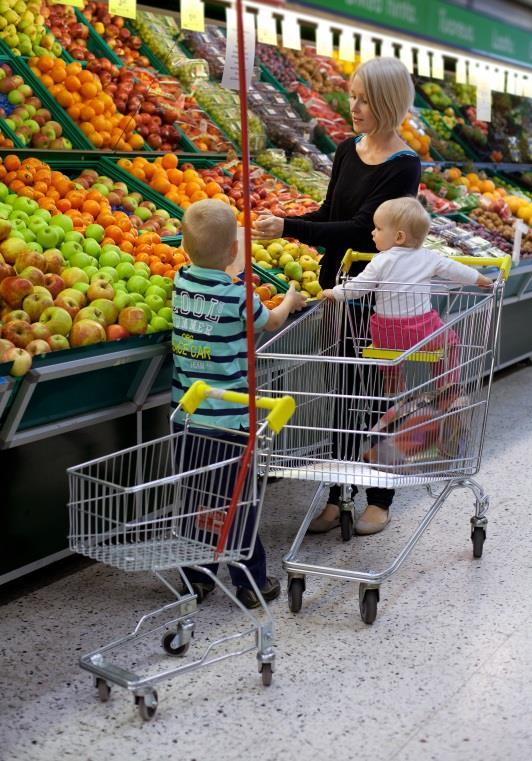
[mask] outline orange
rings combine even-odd
[[[167,192],[171,187],[171,183],[167,178],[165,174],[158,174],[153,177],[150,183],[151,187],[158,192],[163,194]]]
[[[193,169],[186,169],[183,174],[183,178],[184,182],[188,183],[189,182],[196,181],[200,178],[199,177],[198,173]]]
[[[201,187],[199,183],[190,181],[188,181],[185,186],[185,190],[186,194],[189,198],[195,193],[199,191],[201,191]],[[186,171],[185,174],[186,176]]]
[[[130,160],[126,158],[120,158],[117,162],[117,166],[118,166],[127,170],[131,168],[133,162]]]
[[[65,213],[71,209],[71,204],[69,200],[65,198],[57,200],[56,207],[63,213]]]
[[[80,81],[78,77],[74,75],[68,75],[64,81],[64,85],[69,92],[79,91],[82,86]]]
[[[75,61],[67,64],[66,71],[67,75],[74,75],[78,76],[84,71],[81,63]]]
[[[94,81],[87,81],[82,84],[80,81],[80,87],[76,88],[80,90],[81,94],[85,99],[89,100],[95,98],[98,94],[98,90],[97,86]]]
[[[4,164],[8,172],[14,171],[19,169],[21,165],[20,159],[15,154],[10,154],[4,158]]]
[[[105,227],[105,235],[113,240],[117,243],[121,242],[123,235],[123,230],[117,225],[113,224]]]
[[[48,71],[53,68],[55,64],[57,59],[51,56],[44,55],[36,59],[36,64],[38,69],[42,72]]]
[[[43,85],[48,89],[49,89],[53,86],[54,82],[53,78],[48,74],[45,74],[41,75],[40,79]]]
[[[102,213],[98,215],[96,222],[106,228],[106,229],[110,226],[114,225],[115,220],[113,215],[109,213]]]
[[[66,73],[64,65],[62,66],[58,64],[59,59],[56,59],[56,62],[53,67],[50,71],[50,75],[55,83],[60,83],[64,81],[66,77]]]
[[[87,213],[95,217],[100,213],[100,204],[94,200],[88,199],[83,202],[82,209],[83,213]]]
[[[67,90],[63,90],[54,95],[57,101],[63,108],[68,109],[73,105],[73,98],[71,93]]]
[[[91,106],[87,105],[82,105],[80,112],[80,116],[83,122],[91,122],[96,115],[94,110]]]
[[[72,104],[71,106],[67,108],[67,112],[70,117],[75,121],[77,122],[79,120],[80,116],[81,106],[78,104]]]
[[[222,193],[218,193],[213,196],[214,199],[219,200],[227,204],[230,204],[230,200],[226,194]]]
[[[9,183],[9,189],[18,194],[21,189],[25,187],[24,183],[21,180],[15,179]]]
[[[97,116],[100,115],[104,114],[104,106],[102,102],[97,98],[93,98],[88,105],[92,107],[94,111]]]
[[[211,181],[206,184],[205,190],[206,194],[210,197],[214,197],[218,194],[222,193],[222,188],[216,181]]]
[[[190,198],[191,203],[195,203],[195,202],[203,200],[208,199],[208,196],[204,191],[200,190],[192,194]]]
[[[137,166],[132,166],[129,171],[135,177],[141,180],[145,180],[145,174],[142,168],[141,168]]]
[[[172,168],[167,171],[167,176],[171,183],[176,186],[180,185],[183,180],[183,172],[176,168]]]
[[[129,140],[129,144],[133,150],[142,148],[144,145],[144,138],[139,134],[132,134]]]
[[[85,193],[78,191],[74,190],[68,192],[66,196],[71,204],[72,208],[79,209],[82,205],[85,197]]]
[[[166,169],[173,169],[177,168],[178,164],[178,158],[175,154],[169,153],[163,156],[161,162],[162,167]]]
[[[82,67],[82,69],[77,75],[79,79],[82,84],[89,82],[92,83],[94,82],[94,78],[93,74],[89,71],[85,70]]]

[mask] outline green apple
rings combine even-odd
[[[101,249],[102,253],[105,253],[109,251],[114,251],[120,255],[121,253],[119,247],[114,244],[104,244]]]
[[[43,218],[48,224],[52,218],[52,216],[50,212],[46,209],[38,208],[34,213],[32,216],[33,218],[38,217]]]
[[[143,297],[141,294],[137,293],[131,293],[129,294],[130,300],[130,304],[128,305],[136,305],[141,302],[143,301]]]
[[[121,252],[120,255],[120,262],[123,263],[129,263],[133,265],[135,261],[135,260],[134,256],[130,254],[125,252]]]
[[[125,280],[121,279],[113,283],[115,290],[119,290],[123,291],[127,293],[127,285]]]
[[[161,298],[164,303],[167,297],[165,289],[159,286],[152,284],[150,279],[150,284],[146,291],[146,296],[151,296],[155,295]],[[160,305],[163,306],[164,304]]]
[[[85,232],[85,237],[95,240],[98,243],[100,243],[106,233],[102,225],[96,224],[91,224],[86,227]]]
[[[72,230],[73,231],[67,231],[64,238],[65,242],[69,241],[73,241],[78,242],[81,246],[84,242],[84,237],[81,232]]]
[[[90,256],[86,253],[82,251],[75,254],[69,258],[70,265],[74,267],[78,267],[84,269],[90,265]]]
[[[4,202],[8,196],[9,194],[9,189],[7,185],[4,184],[6,183],[0,182],[0,201]]]
[[[165,282],[164,284],[165,279],[163,276],[159,275],[152,275],[150,278],[150,284],[154,286],[158,286],[164,289],[165,289]]]
[[[116,265],[116,271],[121,279],[127,280],[137,274],[137,272],[132,264],[128,262],[121,262]]]
[[[17,196],[12,205],[15,210],[19,210],[23,211],[28,215],[32,215],[39,207],[38,203],[32,199],[28,198],[24,196]]]
[[[139,273],[144,273],[145,278],[149,278],[151,273],[149,268],[148,265],[143,262],[135,262],[134,266],[135,270]]]
[[[161,286],[165,288],[168,297],[171,295],[173,290],[173,281],[171,278],[163,276],[163,278],[164,284]]]
[[[31,250],[36,251],[42,253],[44,249],[43,248],[37,241],[27,241],[27,247]]]
[[[122,291],[117,291],[119,292],[115,292],[115,296],[113,300],[114,303],[118,309],[120,311],[127,306],[131,305],[131,295],[127,293]]]
[[[92,257],[96,259],[100,256],[101,252],[101,248],[99,244],[95,239],[88,237],[87,236],[83,242],[83,247],[84,251]]]
[[[110,277],[112,282],[116,282],[119,278],[119,276],[115,268],[111,266],[101,266],[101,256],[100,258],[100,273],[106,274]]]
[[[50,224],[55,226],[56,225],[62,228],[65,233],[73,231],[74,224],[72,219],[68,215],[62,214],[53,216]]]
[[[111,300],[104,298],[98,298],[91,302],[91,306],[101,310],[105,316],[106,322],[106,326],[114,323],[118,317],[119,311],[120,311],[117,305]]]
[[[61,276],[63,279],[66,287],[71,287],[77,282],[89,283],[89,278],[86,272],[80,268],[74,267],[68,267],[62,271]]]
[[[95,273],[91,274],[90,279],[91,283],[99,279],[103,279],[110,283],[114,283],[113,278],[108,272],[104,272],[98,269]]]
[[[89,280],[91,280],[93,276],[97,274],[99,270],[97,266],[90,264],[91,265],[85,267],[84,270],[89,278]]]
[[[145,302],[149,307],[152,311],[157,313],[163,308],[165,303],[165,299],[156,294],[149,295],[148,296],[146,292],[145,297]]]
[[[149,323],[151,319],[152,319],[153,313],[149,306],[144,302],[139,302],[134,305],[136,306],[142,308],[145,314],[146,318],[146,319]]]
[[[135,275],[129,279],[127,283],[127,288],[130,293],[144,294],[149,286],[149,282],[146,278],[139,275]]]
[[[120,262],[120,254],[114,251],[105,251],[100,254],[99,261],[101,267],[108,267],[115,268]]]
[[[107,197],[110,191],[109,187],[103,183],[97,182],[98,183],[94,183],[91,187],[91,190],[94,190],[100,192],[103,196]]]
[[[166,322],[171,324],[173,319],[173,316],[171,307],[165,306],[158,311],[158,316],[159,316],[166,320]]]
[[[86,294],[89,288],[89,283],[85,282],[80,281],[76,282],[72,285],[73,289],[77,290],[84,295]]]
[[[158,315],[154,315],[151,319],[149,325],[153,330],[154,332],[158,332],[167,330],[171,328],[171,325],[162,317]]]
[[[13,208],[9,218],[11,221],[22,220],[26,226],[29,224],[30,215],[25,211],[21,209],[17,209]]]
[[[60,235],[59,228],[50,226],[42,217],[44,227],[41,231],[33,230],[37,236],[37,241],[45,248],[55,248],[59,243]],[[30,227],[32,221],[30,219]]]
[[[60,248],[61,252],[66,259],[70,260],[71,257],[78,253],[83,253],[83,250],[81,244],[75,241],[66,241],[61,244]]]
[[[32,216],[28,221],[28,226],[31,231],[36,234],[46,229],[48,226],[47,222],[41,217],[32,215]],[[55,243],[54,246],[50,245],[49,248],[55,247]]]

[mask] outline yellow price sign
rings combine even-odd
[[[68,5],[82,9],[84,8],[85,0],[62,0],[59,2],[54,2],[51,4],[61,4]]]
[[[109,0],[109,13],[113,15],[117,15],[132,19],[136,19],[137,15],[137,4],[136,0]]]
[[[201,32],[205,32],[205,11],[203,3],[201,0],[181,0],[180,7],[180,25],[182,29],[187,29],[192,31]]]

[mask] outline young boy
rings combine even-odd
[[[405,351],[444,325],[437,311],[431,307],[431,282],[434,277],[460,284],[485,288],[491,287],[492,281],[473,268],[447,258],[422,247],[430,226],[430,217],[416,198],[406,197],[386,201],[375,210],[372,237],[379,252],[359,275],[332,289],[322,291],[325,298],[340,301],[357,298],[371,291],[375,290],[375,310],[370,319],[370,334],[375,347]],[[433,372],[439,387],[458,382],[458,354],[459,336],[450,329],[426,346],[427,351],[446,346],[448,357],[434,365]],[[386,391],[391,394],[399,390],[399,368],[385,368]]]
[[[174,359],[172,390],[172,407],[176,405],[195,380],[203,380],[214,387],[247,393],[247,362],[245,288],[242,283],[235,283],[225,271],[236,258],[238,248],[236,219],[230,207],[220,201],[209,199],[194,203],[187,209],[183,219],[183,245],[193,264],[178,271],[174,282],[172,347]],[[201,406],[193,417],[193,429],[201,429],[202,424],[219,426],[234,431],[234,436],[224,436],[224,440],[242,444],[249,426],[248,409],[209,398]],[[256,332],[262,329],[272,331],[278,329],[291,313],[302,308],[306,301],[291,287],[280,305],[270,311],[254,296],[253,318]],[[257,535],[253,555],[245,563],[265,599],[270,602],[281,593],[278,579],[266,575],[266,558],[263,545]],[[248,608],[258,607],[259,602],[246,577],[240,570],[229,565],[232,582],[237,588],[237,597]],[[198,572],[187,570],[187,575],[200,601],[214,588],[209,578]],[[253,511],[243,534],[252,536]],[[175,419],[178,424],[185,419],[178,414]]]

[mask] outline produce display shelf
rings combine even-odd
[[[465,143],[456,133],[454,129],[452,130],[450,135],[448,138],[444,138],[440,135],[435,130],[421,113],[419,113],[419,119],[427,128],[436,133],[440,140],[444,141],[449,139],[461,147],[464,152],[466,160],[477,162],[478,158],[474,153],[468,144]],[[442,160],[455,164],[455,162],[451,160],[447,160],[442,157]],[[431,146],[431,155],[433,150]]]
[[[140,54],[148,59],[152,67],[158,72],[165,75],[171,75],[171,73],[164,63],[160,60],[146,43],[142,40],[142,44],[138,51]],[[141,37],[130,21],[126,19],[125,24],[125,28],[133,35]]]
[[[0,119],[0,132],[6,137],[12,140],[15,148],[20,148],[24,147],[22,142],[19,137],[15,134],[7,124],[4,119]]]
[[[78,21],[86,26],[89,30],[89,36],[87,42],[87,46],[88,50],[98,57],[102,58],[106,58],[118,67],[122,67],[123,64],[121,60],[108,45],[104,39],[96,32],[91,24],[87,20],[79,9],[75,8],[75,13]]]
[[[30,85],[36,97],[40,99],[44,107],[48,109],[52,115],[55,121],[59,122],[63,129],[63,135],[70,140],[74,147],[84,149],[91,149],[93,146],[66,112],[57,102],[31,70],[25,60],[20,57],[16,58],[11,58],[7,61],[12,68],[14,72],[22,77],[25,83]]]
[[[257,264],[252,263],[252,269],[254,273],[260,276],[262,282],[267,282],[274,285],[279,293],[286,293],[289,289],[288,283],[277,277],[277,274],[283,273],[281,268],[273,268],[269,270],[261,267]]]

